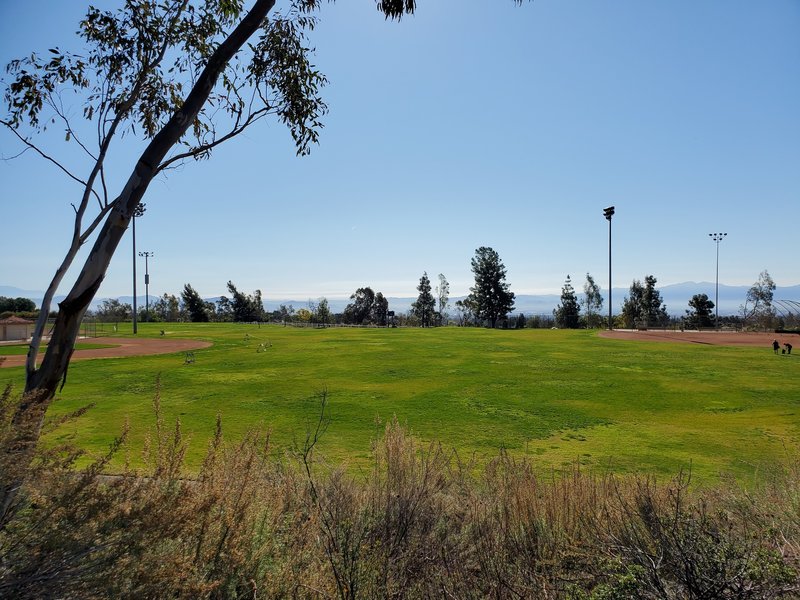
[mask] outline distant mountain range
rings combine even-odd
[[[714,282],[686,282],[677,284],[666,285],[658,288],[670,315],[683,315],[688,308],[688,301],[695,294],[705,293],[713,302],[715,293]],[[519,294],[516,299],[514,312],[528,315],[541,314],[550,314],[560,301],[560,294],[531,295]],[[722,315],[736,314],[740,306],[744,302],[749,286],[731,286],[719,284],[719,310]],[[0,285],[0,296],[30,298],[39,306],[44,295],[42,291],[25,290],[11,286]],[[774,300],[800,303],[800,285],[778,287],[774,294]],[[276,310],[281,304],[291,304],[296,309],[308,306],[308,299],[282,299],[266,298],[264,304],[268,311]],[[409,310],[416,297],[388,297],[389,309],[402,313]],[[614,311],[618,313],[629,288],[613,288]],[[336,313],[343,311],[349,300],[345,298],[329,298],[329,304],[332,311]],[[132,295],[117,298],[120,302],[132,304]],[[99,306],[101,302],[108,298],[96,298],[92,304],[93,308]],[[136,298],[139,306],[145,306],[145,297],[141,296]],[[452,304],[464,296],[450,298],[452,312]],[[150,298],[153,302],[160,294],[150,294]],[[602,290],[603,296],[607,301],[607,290]],[[205,298],[210,301],[216,301],[219,297]],[[56,296],[57,303],[65,296]],[[578,289],[579,299],[583,293]],[[778,303],[775,308],[781,308]]]

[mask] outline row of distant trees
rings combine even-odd
[[[685,316],[678,320],[670,317],[660,293],[656,288],[657,278],[648,274],[643,281],[634,279],[623,302],[621,314],[615,317],[614,327],[635,328],[660,327],[678,324],[687,328],[707,328],[715,326],[714,317],[715,303],[708,298],[707,294],[695,294],[688,302],[689,309],[685,311]],[[598,327],[603,325],[604,319],[600,313],[604,301],[599,288],[588,272],[584,286],[584,299],[580,302],[569,275],[563,286],[559,305],[553,312],[555,326],[564,328]],[[767,270],[761,272],[758,279],[749,289],[736,317],[725,317],[725,323],[734,324],[740,327],[770,328],[780,324],[773,302],[773,295],[776,287]],[[586,315],[580,315],[582,305],[586,310]]]
[[[438,284],[433,288],[428,273],[424,272],[417,287],[418,295],[407,314],[396,314],[389,309],[389,302],[383,293],[367,286],[356,289],[342,313],[333,313],[326,298],[308,302],[308,306],[297,309],[291,305],[280,305],[277,310],[268,313],[264,308],[261,290],[257,290],[252,294],[240,292],[231,280],[226,284],[230,297],[222,296],[215,302],[205,301],[189,283],[185,285],[180,297],[169,294],[156,298],[149,309],[142,309],[138,316],[142,321],[241,322],[255,322],[274,321],[283,323],[306,322],[322,325],[341,324],[387,326],[392,325],[440,326],[449,323],[449,283],[444,274],[438,274]],[[508,316],[513,310],[515,297],[505,280],[506,270],[497,252],[486,246],[477,249],[471,264],[475,280],[468,297],[455,303],[459,316],[459,324],[484,325],[495,327],[499,324],[507,325]],[[130,319],[133,311],[131,305],[115,299],[106,299],[90,316],[105,321],[120,321]]]
[[[0,318],[4,318],[11,315],[28,316],[32,317],[39,313],[36,312],[36,305],[31,299],[19,297],[15,298],[0,296]]]
[[[607,326],[607,317],[602,314],[604,298],[592,275],[587,273],[580,299],[568,274],[563,286],[559,304],[550,316],[513,314],[514,296],[505,281],[505,266],[492,248],[480,247],[471,262],[475,283],[467,297],[454,303],[455,315],[449,313],[449,283],[443,274],[438,274],[438,285],[434,286],[425,271],[417,285],[418,297],[406,314],[396,314],[389,310],[388,298],[368,286],[358,288],[350,297],[350,302],[341,314],[332,312],[328,300],[322,297],[300,308],[284,304],[274,311],[265,311],[261,290],[256,290],[251,294],[241,292],[231,280],[227,284],[228,296],[222,296],[215,302],[205,301],[190,284],[186,284],[180,295],[168,294],[155,298],[148,310],[141,308],[138,317],[142,321],[171,322],[252,322],[307,323],[320,325],[343,324],[384,326],[395,325],[428,327],[446,325],[453,322],[461,326],[484,326],[510,328],[540,327],[593,328]],[[657,277],[648,274],[643,281],[634,279],[623,302],[621,314],[615,316],[614,327],[635,328],[681,326],[692,329],[713,327],[715,303],[705,294],[695,294],[688,302],[689,308],[681,318],[670,317],[657,286]],[[738,315],[721,317],[720,324],[757,328],[771,328],[786,324],[777,315],[773,302],[775,283],[765,269],[747,293]],[[106,299],[90,316],[102,321],[117,322],[132,319],[132,305],[114,299]],[[17,315],[36,317],[36,304],[31,299],[0,296],[0,316]]]
[[[496,251],[487,247],[478,248],[471,264],[475,280],[468,296],[454,303],[455,314],[451,320],[448,282],[444,274],[438,274],[438,285],[433,286],[427,272],[423,273],[417,286],[418,296],[406,314],[390,312],[388,298],[368,286],[360,287],[350,296],[350,301],[342,313],[334,313],[324,296],[299,308],[285,304],[272,311],[265,311],[261,290],[256,290],[251,294],[241,292],[231,280],[227,284],[228,296],[222,296],[215,302],[205,301],[190,284],[186,284],[180,296],[166,294],[155,299],[148,311],[143,308],[138,316],[142,321],[249,322],[309,323],[323,326],[337,324],[385,326],[396,325],[430,327],[455,323],[461,326],[482,326],[512,328],[538,327],[595,328],[608,325],[603,312],[604,298],[592,275],[587,272],[580,299],[568,274],[563,286],[559,304],[550,318],[546,315],[512,315],[515,297],[505,280],[506,270]],[[623,302],[621,313],[614,317],[614,327],[635,328],[682,326],[688,328],[714,327],[714,302],[705,294],[696,294],[689,301],[685,316],[679,319],[669,316],[653,275],[646,275],[643,281],[634,279]],[[741,327],[767,328],[781,325],[772,302],[775,284],[766,270],[747,292],[745,301],[736,317],[726,316],[720,323]],[[104,300],[92,316],[103,321],[123,321],[132,318],[132,306],[114,299]],[[0,297],[0,308],[17,312],[34,310],[35,306],[31,300]]]

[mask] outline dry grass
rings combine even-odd
[[[198,476],[183,479],[186,442],[179,425],[165,427],[156,393],[154,431],[146,447],[145,468],[108,479],[100,474],[113,453],[126,453],[125,431],[102,458],[80,473],[73,468],[77,454],[63,447],[37,457],[18,501],[0,526],[0,596],[14,598],[260,598],[277,597],[350,598],[568,598],[579,599],[646,598],[795,598],[800,592],[800,471],[788,467],[764,478],[761,488],[747,491],[735,483],[695,491],[684,474],[665,485],[648,478],[596,477],[575,470],[570,476],[541,480],[529,462],[502,454],[480,470],[436,444],[422,446],[394,420],[374,446],[372,471],[358,478],[320,462],[315,445],[324,431],[324,393],[320,420],[299,450],[280,461],[268,457],[269,434],[255,430],[235,445],[224,442],[220,421]],[[13,433],[7,425],[11,392],[3,394],[2,469],[11,465]]]

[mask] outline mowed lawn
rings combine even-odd
[[[345,463],[351,471],[368,467],[370,444],[394,415],[423,441],[437,440],[466,460],[495,458],[503,447],[513,454],[530,457],[544,474],[576,466],[599,471],[644,472],[668,477],[687,467],[703,482],[725,473],[744,480],[775,463],[794,459],[800,442],[800,356],[775,356],[770,349],[608,340],[591,331],[522,330],[510,331],[464,328],[416,329],[297,329],[289,327],[224,324],[143,324],[139,335],[155,336],[165,327],[167,336],[212,340],[213,347],[195,352],[195,363],[184,365],[184,354],[73,362],[67,384],[50,413],[59,416],[92,402],[96,404],[88,413],[48,434],[47,443],[71,441],[92,453],[101,453],[129,420],[131,432],[130,449],[118,457],[117,468],[127,457],[136,465],[146,436],[154,431],[152,404],[156,379],[160,374],[162,410],[170,426],[180,417],[183,433],[190,438],[189,463],[199,464],[220,413],[226,438],[235,439],[254,426],[271,430],[272,449],[278,453],[301,443],[320,415],[320,390],[327,390],[330,422],[318,448],[331,464]],[[22,368],[0,370],[0,383],[22,384]]]

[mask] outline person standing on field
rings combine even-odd
[[[772,346],[773,346],[774,353],[777,355],[779,351],[780,345],[778,341],[777,340],[773,340]]]

